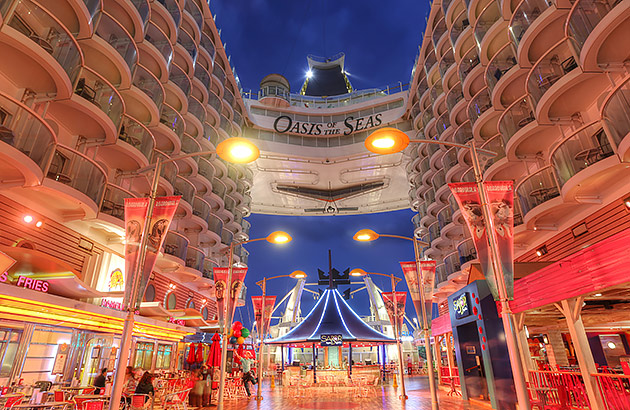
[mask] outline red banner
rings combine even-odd
[[[130,302],[132,285],[135,275],[140,275],[136,301],[131,308],[135,309],[140,305],[157,257],[180,200],[181,196],[169,196],[156,198],[149,226],[148,237],[146,241],[146,254],[143,268],[138,269],[140,248],[142,237],[146,222],[150,198],[125,198],[125,224],[126,228],[125,251],[125,266],[126,274],[125,301]]]
[[[265,296],[264,305],[264,321],[261,317],[263,300],[263,296],[253,296],[251,297],[253,305],[255,320],[256,321],[258,330],[261,335],[261,340],[263,340],[268,331],[270,323],[273,310],[275,306],[276,296]]]
[[[232,273],[231,284],[229,287],[229,294],[226,294],[229,269],[228,267],[224,267],[220,268],[214,268],[213,270],[215,281],[215,289],[217,305],[217,309],[219,318],[219,326],[222,327],[225,320],[227,318],[232,318],[236,308],[237,299],[240,294],[247,271],[247,268],[232,268]],[[228,317],[226,309],[226,297],[230,299],[231,310]]]
[[[432,308],[433,306],[432,297],[435,284],[436,261],[432,260],[421,260],[420,263],[422,288],[424,293],[425,302],[425,306],[427,318],[428,329],[432,328],[431,327],[432,315]]]
[[[496,275],[492,268],[489,240],[487,233],[486,226],[490,226],[497,241],[499,257],[509,299],[513,299],[513,181],[490,181],[483,184],[486,192],[492,215],[492,221],[485,222],[479,194],[476,183],[450,183],[449,186],[461,210],[470,232],[486,280],[495,300],[499,300]]]
[[[401,267],[404,274],[409,291],[410,296],[416,312],[418,320],[422,323],[422,306],[420,290],[419,279],[416,262],[400,262]]]
[[[390,319],[390,324],[391,322],[393,326],[395,322],[396,313],[398,314],[397,321],[397,327],[399,334],[395,337],[399,337],[402,330],[402,326],[405,313],[405,308],[407,292],[396,292],[396,301],[397,299],[396,308],[394,305],[394,296],[393,292],[383,292],[382,295],[384,303]]]

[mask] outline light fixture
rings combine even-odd
[[[370,229],[362,229],[357,232],[353,237],[354,240],[359,241],[367,242],[375,240],[379,238],[379,235],[374,231]]]
[[[538,257],[542,257],[542,256],[547,254],[549,252],[544,244],[543,246],[539,248],[536,250],[536,254]]]
[[[309,79],[313,77],[313,71],[309,69],[306,73],[306,77]]]
[[[275,231],[270,234],[265,238],[268,242],[276,244],[282,244],[290,242],[292,238],[288,233],[281,231]]]
[[[611,341],[607,343],[608,348],[613,349],[614,349],[616,348],[616,344],[613,342]]]
[[[410,141],[406,133],[398,129],[390,127],[385,127],[375,131],[368,136],[365,141],[365,147],[371,152],[378,154],[390,154],[399,152],[405,149],[408,145]]]
[[[547,336],[543,336],[543,341],[545,344],[549,344],[549,341]]]
[[[630,197],[628,197],[623,200],[624,204],[628,211],[629,210],[630,212]]]
[[[217,155],[222,159],[228,162],[241,164],[245,163],[249,163],[257,159],[260,155],[259,149],[251,142],[245,138],[233,137],[222,141],[217,145],[216,150]]]
[[[602,295],[602,293],[597,293],[593,296],[597,297],[601,297]]]
[[[297,270],[288,275],[292,278],[297,279],[303,279],[307,277],[307,275],[304,271],[298,270]]]
[[[31,223],[33,221],[33,217],[30,215],[26,215],[23,217],[23,221],[26,223]]]
[[[35,225],[38,229],[39,228],[43,226],[43,222],[41,221],[37,221]]]
[[[350,271],[349,275],[355,277],[361,277],[367,275],[367,272],[362,269],[358,268],[355,268]]]

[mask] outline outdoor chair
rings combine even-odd
[[[14,405],[21,404],[22,401],[24,397],[24,394],[20,394],[20,395],[7,398],[4,404],[3,405],[3,409],[11,409]]]
[[[85,410],[84,407],[84,403],[91,399],[85,398],[83,398],[78,395],[74,397],[73,396],[73,400],[75,405],[75,409],[78,410]]]
[[[188,396],[190,392],[190,388],[186,390],[184,390],[172,393],[166,395],[163,406],[165,410],[187,410],[187,404]]]
[[[142,410],[146,409],[151,406],[151,397],[146,394],[135,394],[131,396],[131,401],[129,407],[130,410]],[[103,410],[101,409],[91,409],[85,408],[82,410]]]
[[[102,400],[88,400],[83,403],[83,409],[86,410],[104,410],[105,404],[106,403]]]

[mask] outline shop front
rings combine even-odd
[[[468,285],[448,297],[449,310],[460,383],[464,399],[475,399],[490,402],[493,409],[515,409],[515,393],[503,326],[497,312],[496,304],[485,281],[478,280]]]

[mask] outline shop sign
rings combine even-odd
[[[321,346],[342,346],[343,344],[343,339],[341,334],[331,334],[329,335],[321,335],[320,338],[321,342]]]
[[[49,287],[49,283],[47,281],[35,279],[23,276],[19,276],[17,282],[14,282],[15,286],[22,287],[33,290],[39,291],[44,293],[48,292]],[[7,272],[3,272],[5,273],[0,274],[0,283],[13,283],[9,280],[9,276]]]
[[[464,292],[458,297],[453,300],[453,307],[455,314],[456,319],[460,319],[469,316],[471,313],[469,303],[468,293]]]
[[[275,131],[279,133],[289,133],[301,135],[311,135],[315,136],[322,135],[349,135],[356,132],[380,126],[383,122],[382,117],[382,112],[365,117],[356,118],[352,116],[348,116],[341,122],[314,123],[295,121],[289,116],[283,115],[276,118],[273,124]]]
[[[184,320],[178,319],[172,318],[174,317],[169,317],[168,322],[169,323],[173,323],[178,325],[185,326],[186,324]]]
[[[102,307],[123,311],[125,310],[122,301],[117,300],[110,298],[102,298],[101,301],[100,306]]]

